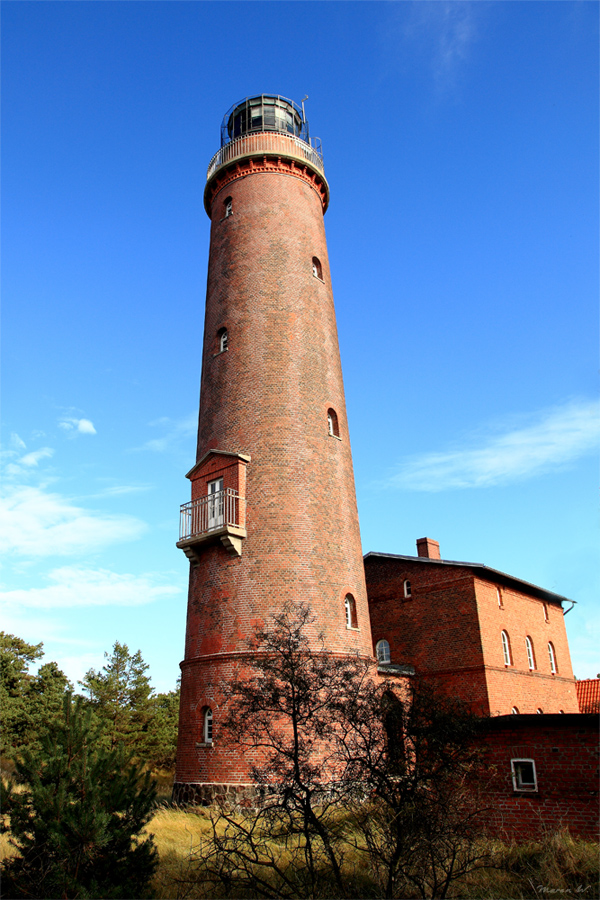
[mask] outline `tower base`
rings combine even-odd
[[[264,793],[257,785],[250,783],[196,783],[174,782],[171,802],[179,806],[200,806],[205,807],[216,806],[224,804],[229,807],[253,808],[259,806]]]

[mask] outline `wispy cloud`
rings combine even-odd
[[[432,492],[453,489],[487,487],[523,480],[563,467],[598,447],[600,440],[600,411],[597,402],[579,400],[544,411],[531,418],[529,422],[502,432],[478,434],[457,447],[441,452],[435,452],[404,461],[388,481],[386,485],[408,490]]]
[[[50,458],[54,453],[54,449],[47,447],[45,447],[27,454],[20,458],[19,463],[21,466],[32,467],[37,466],[41,459]]]
[[[197,434],[197,430],[198,418],[197,413],[191,413],[182,419],[174,420],[167,417],[163,417],[150,423],[150,426],[161,430],[164,432],[160,437],[152,439],[136,450],[149,450],[161,453],[172,450],[184,441],[188,441]]]
[[[50,583],[42,587],[0,591],[0,603],[11,609],[19,608],[54,609],[73,607],[124,606],[134,606],[148,604],[181,593],[181,586],[166,583],[151,575],[139,576],[128,574],[119,574],[109,570],[75,566],[65,566],[53,570],[48,573],[47,579]]]
[[[71,434],[73,436],[76,434],[88,434],[95,435],[97,432],[92,422],[86,418],[79,418],[65,417],[59,421],[59,427]]]
[[[412,3],[404,29],[405,38],[422,43],[430,56],[432,71],[438,90],[445,91],[453,87],[459,67],[467,60],[470,47],[477,37],[476,18],[480,11],[477,4],[460,0],[446,0],[438,2],[425,2],[420,0]]]
[[[146,524],[135,517],[126,515],[108,515],[85,509],[57,493],[52,493],[41,488],[30,486],[18,486],[8,491],[0,501],[0,543],[5,551],[29,557],[54,556],[69,556],[93,552],[112,544],[138,538],[146,531]]]

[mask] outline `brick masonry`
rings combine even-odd
[[[542,599],[515,578],[510,586],[487,569],[485,578],[479,569],[435,559],[369,554],[364,558],[374,646],[380,638],[389,641],[392,663],[413,665],[417,674],[433,682],[444,694],[458,697],[471,704],[474,711],[486,715],[509,715],[515,706],[520,713],[574,713],[579,711],[562,609],[559,599]],[[511,665],[505,665],[501,632],[506,631],[510,643]],[[530,670],[526,648],[526,637],[531,639],[536,667]],[[557,671],[551,673],[548,643],[553,644]],[[411,599],[404,598],[404,580],[411,583]]]
[[[205,461],[192,476],[195,497],[221,469],[227,480],[245,475],[247,537],[243,539],[242,556],[229,555],[219,543],[204,547],[199,565],[191,568],[182,688],[176,782],[181,783],[247,783],[251,761],[218,741],[219,725],[227,709],[222,687],[237,667],[247,665],[248,638],[288,600],[309,604],[316,619],[310,636],[316,648],[322,632],[327,651],[371,655],[372,645],[348,429],[323,215],[324,201],[315,173],[299,167],[298,162],[270,157],[265,164],[236,162],[220,187],[218,172],[206,195],[209,199],[211,225],[197,458]],[[213,711],[214,742],[209,746],[202,743],[203,712],[208,705]],[[211,449],[245,456],[251,461],[236,468],[225,459],[205,457]],[[348,593],[355,599],[358,627],[347,629],[344,602]],[[329,435],[327,414],[331,408],[336,412],[340,436]],[[218,335],[227,328],[227,350],[218,352]],[[313,256],[320,262],[321,279],[313,274]],[[227,215],[226,201],[231,201],[231,215]]]

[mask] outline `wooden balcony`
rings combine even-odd
[[[242,540],[246,537],[245,518],[245,498],[240,497],[237,491],[228,488],[182,505],[180,512],[180,529],[177,547],[183,550],[193,564],[198,564],[203,550],[209,544],[220,542],[228,552],[240,556],[242,552]]]

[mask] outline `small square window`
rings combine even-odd
[[[511,770],[514,790],[520,792],[534,792],[538,791],[535,764],[533,759],[511,759]]]

